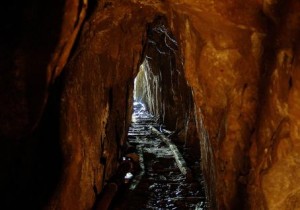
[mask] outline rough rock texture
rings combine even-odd
[[[86,0],[70,1],[71,0],[61,1],[58,0],[46,2],[45,4],[32,0],[26,2],[19,2],[14,0],[5,3],[1,8],[1,20],[3,20],[3,25],[0,30],[1,36],[1,47],[0,56],[1,60],[0,93],[1,100],[0,105],[3,110],[0,116],[1,123],[0,126],[1,136],[12,139],[18,139],[30,134],[37,124],[42,115],[45,105],[48,93],[48,88],[63,67],[83,19],[85,15],[86,5]],[[13,17],[6,21],[7,17]]]
[[[138,69],[140,56],[142,52],[142,44],[147,23],[153,14],[150,10],[142,15],[140,11],[130,3],[123,3],[118,5],[108,4],[99,5],[98,10],[85,24],[75,52],[66,68],[65,84],[61,99],[61,137],[64,161],[62,177],[59,187],[51,202],[50,209],[89,209],[93,206],[96,197],[101,191],[106,181],[112,176],[118,165],[124,145],[131,116],[131,108],[133,101],[133,79]],[[133,26],[128,29],[128,25]]]
[[[168,27],[168,24],[165,18],[161,17],[157,17],[148,27],[147,32],[147,41],[144,50],[144,60],[140,68],[140,71],[136,78],[136,100],[143,102],[148,110],[155,116],[160,117],[160,122],[166,125],[169,130],[174,130],[178,136],[178,140],[189,146],[193,146],[199,152],[199,141],[196,134],[196,129],[194,115],[194,103],[192,97],[192,92],[185,79],[183,68],[182,57],[180,53],[178,43]]]
[[[86,1],[62,1],[58,0],[42,2],[33,0],[25,1],[11,0],[2,3],[0,11],[1,24],[0,31],[0,127],[0,162],[1,168],[0,177],[1,201],[1,209],[18,209],[25,206],[29,209],[39,209],[45,204],[55,188],[60,172],[60,152],[58,130],[57,126],[59,122],[59,81],[54,80],[62,69],[67,59],[85,15],[86,9]]]
[[[253,136],[250,156],[251,158],[251,172],[249,178],[249,208],[254,209],[283,209],[287,210],[296,209],[300,209],[300,200],[299,169],[300,164],[299,159],[300,152],[299,141],[300,110],[299,91],[299,57],[299,47],[300,1],[283,1],[281,2],[270,2],[264,5],[264,10],[269,11],[268,15],[272,21],[266,44],[265,59],[265,68],[261,79],[265,82],[262,83],[261,103],[258,115],[257,128]]]
[[[239,209],[243,208],[248,169],[248,153],[250,136],[254,129],[258,99],[258,90],[262,49],[261,44],[264,33],[259,24],[263,21],[254,13],[259,13],[257,5],[248,5],[249,12],[238,9],[242,5],[217,2],[205,3],[201,0],[202,4],[186,2],[174,5],[174,30],[180,29],[179,34],[182,43],[185,65],[185,75],[193,90],[194,99],[196,108],[195,114],[197,118],[198,132],[200,139],[202,159],[202,164],[208,187],[208,194],[210,198],[212,209]],[[234,11],[234,15],[229,14]]]
[[[86,12],[86,1],[51,1],[45,5],[33,0],[26,3],[11,1],[5,5],[0,13],[3,24],[1,28],[0,72],[0,116],[1,160],[0,186],[5,195],[2,204],[6,207],[25,206],[36,210],[43,206],[49,209],[91,209],[96,196],[101,190],[106,180],[110,178],[116,168],[125,140],[132,100],[133,81],[145,56],[148,24],[153,22],[157,16],[164,16],[171,32],[178,43],[180,58],[175,58],[176,67],[182,61],[182,67],[187,83],[192,89],[196,122],[202,157],[202,166],[212,209],[278,209],[291,210],[300,208],[299,133],[300,114],[299,88],[299,42],[300,6],[298,0],[219,1],[215,0],[141,1],[90,1],[87,18],[75,45],[73,44]],[[166,108],[178,101],[168,95],[162,102]],[[59,78],[73,45],[72,57]],[[153,67],[167,67],[165,63],[154,63]],[[166,112],[166,123],[173,124]]]

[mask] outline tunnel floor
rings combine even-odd
[[[142,105],[137,104],[133,117],[133,121],[129,130],[128,139],[132,152],[130,156],[137,159],[139,170],[132,173],[136,173],[130,181],[130,173],[128,177],[128,182],[118,198],[114,200],[111,209],[116,210],[122,210],[127,209],[131,210],[152,209],[197,209],[202,210],[206,209],[206,203],[205,192],[203,184],[203,179],[200,172],[200,166],[199,161],[191,156],[188,150],[181,150],[184,158],[180,154],[176,154],[177,147],[174,154],[174,146],[167,145],[162,139],[169,140],[164,133],[159,131],[159,126],[156,122],[156,119],[147,112]]]

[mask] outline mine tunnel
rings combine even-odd
[[[0,30],[0,181],[1,196],[0,209],[76,209],[80,210],[107,209],[188,209],[239,210],[244,209],[289,210],[300,209],[300,197],[299,126],[300,122],[299,77],[300,4],[299,0],[257,1],[219,1],[193,0],[161,1],[84,0],[22,1],[12,0],[4,2],[0,8],[1,25]]]
[[[129,129],[121,163],[118,168],[115,176],[110,180],[96,204],[96,209],[105,209],[110,198],[110,209],[208,209],[208,203],[205,193],[205,187],[202,173],[200,167],[200,148],[195,125],[192,92],[184,77],[182,59],[177,41],[167,26],[167,20],[163,17],[156,17],[154,21],[147,26],[147,37],[143,52],[142,62],[134,80],[133,101],[133,113]]]

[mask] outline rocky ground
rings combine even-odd
[[[131,210],[144,209],[206,209],[207,206],[202,176],[198,173],[200,164],[196,161],[200,159],[192,156],[188,148],[178,150],[172,142],[171,146],[166,144],[161,138],[167,139],[168,132],[164,129],[160,129],[154,117],[145,111],[144,107],[140,104],[136,104],[132,124],[129,130],[128,139],[130,145],[128,157],[124,157],[124,161],[138,162],[139,171],[135,169],[138,167],[127,167],[128,173],[125,179],[125,183],[115,199],[113,200],[111,209],[129,209]],[[166,131],[166,133],[160,132],[157,130]],[[152,131],[157,128],[156,132]],[[181,156],[181,151],[184,156]]]

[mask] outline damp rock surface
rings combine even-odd
[[[136,174],[133,180],[114,202],[112,209],[117,210],[126,209],[130,210],[151,209],[207,209],[205,193],[203,182],[203,178],[201,174],[184,174],[180,169],[177,164],[173,153],[169,146],[163,142],[158,134],[151,131],[151,126],[159,127],[154,116],[145,111],[138,111],[137,109],[133,116],[134,121],[131,125],[128,136],[130,145],[134,146],[140,158],[140,172]],[[196,166],[198,162],[192,162],[190,159],[191,166]]]

